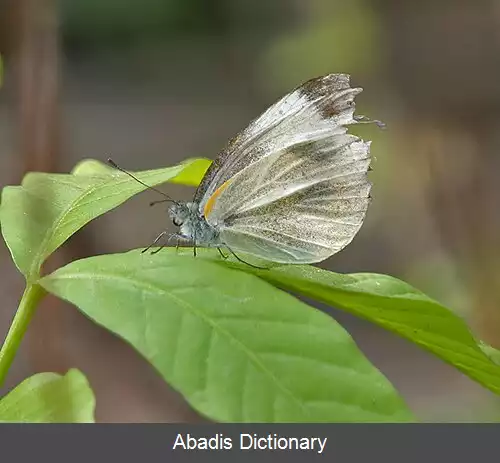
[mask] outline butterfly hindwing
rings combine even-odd
[[[354,237],[362,225],[369,203],[370,184],[366,175],[369,165],[369,144],[350,135],[341,135],[342,144],[337,137],[331,137],[292,148],[287,148],[286,152],[264,158],[241,171],[217,199],[208,220],[219,228],[221,240],[230,247],[278,262],[312,263],[323,260],[345,247]]]

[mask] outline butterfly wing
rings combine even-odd
[[[321,261],[345,247],[355,236],[363,222],[369,202],[370,183],[366,177],[370,162],[369,149],[371,144],[347,133],[345,125],[354,123],[354,98],[362,89],[351,89],[346,75],[333,75],[308,82],[281,100],[243,132],[244,140],[236,141],[242,151],[234,153],[237,160],[231,159],[231,167],[243,159],[251,162],[240,166],[232,176],[224,174],[224,164],[213,175],[208,191],[213,193],[202,200],[202,210],[208,222],[219,229],[221,240],[233,250],[238,250],[277,262],[292,263],[309,263]]]
[[[345,125],[356,122],[353,118],[355,96],[363,90],[359,88],[350,88],[348,74],[332,74],[313,79],[301,85],[282,98],[249,124],[244,130],[237,134],[219,154],[206,173],[195,194],[194,201],[200,205],[201,213],[213,194],[228,180],[244,168],[283,148],[317,136],[324,132],[331,134],[341,134],[346,132]]]

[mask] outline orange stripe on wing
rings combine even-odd
[[[206,203],[203,211],[203,215],[206,219],[208,215],[209,215],[213,208],[215,204],[215,202],[218,197],[229,185],[229,180],[228,180],[222,184],[210,197]]]

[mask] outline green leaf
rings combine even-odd
[[[90,160],[79,164],[72,174],[58,174],[30,173],[25,176],[21,186],[12,186],[3,188],[0,214],[3,236],[18,268],[30,282],[38,278],[41,266],[47,257],[59,247],[73,234],[90,221],[114,208],[146,188],[142,185],[122,172],[111,169],[96,161]],[[178,166],[141,172],[134,174],[142,181],[152,186],[167,182],[197,185],[211,161],[200,159],[184,162]]]
[[[168,382],[181,393],[195,409],[214,420],[229,422],[386,422],[411,421],[412,417],[405,404],[389,382],[361,353],[348,333],[330,317],[250,274],[230,268],[218,262],[186,255],[176,255],[175,249],[167,249],[157,255],[143,254],[139,251],[94,257],[73,262],[39,281],[51,293],[73,303],[93,320],[125,339],[153,364]]]
[[[91,159],[86,159],[81,161],[72,169],[71,174],[76,175],[90,176],[103,174],[107,175],[116,172],[116,169],[115,169],[109,165],[97,160]]]
[[[245,270],[251,272],[278,287],[292,291],[338,308],[372,322],[409,340],[439,357],[495,393],[500,394],[500,366],[486,354],[471,333],[464,320],[445,307],[404,282],[390,276],[377,274],[338,274],[310,266],[276,266],[269,270],[260,271],[247,266]],[[487,352],[493,357],[500,358],[491,346]]]
[[[53,373],[43,373],[37,374],[25,380],[0,400],[0,422],[49,423],[89,423],[94,422],[95,399],[92,391],[85,377],[80,371],[72,369],[64,376]]]

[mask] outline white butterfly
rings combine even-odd
[[[349,244],[362,226],[370,200],[371,184],[366,176],[370,165],[370,143],[348,133],[346,126],[360,122],[375,122],[361,116],[354,116],[355,105],[354,99],[363,89],[350,87],[348,74],[331,74],[307,81],[278,101],[229,142],[207,171],[192,201],[188,203],[174,203],[169,210],[173,223],[180,228],[177,238],[194,242],[195,246],[226,248],[234,254],[238,251],[271,261],[282,263],[312,263],[321,261],[336,253]]]

